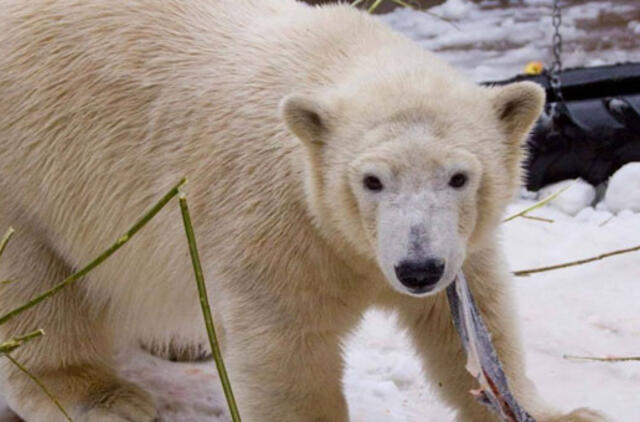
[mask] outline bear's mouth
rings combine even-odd
[[[422,295],[430,292],[435,288],[435,284],[431,286],[419,287],[407,287],[408,291],[412,294],[418,295]]]

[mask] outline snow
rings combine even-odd
[[[609,210],[616,213],[626,209],[638,212],[640,212],[640,162],[633,162],[625,165],[615,172],[610,179],[606,193],[604,202]]]
[[[480,4],[467,0],[449,0],[442,5],[431,8],[425,13],[401,8],[381,17],[384,21],[457,67],[477,81],[489,81],[509,78],[522,71],[529,61],[541,61],[549,65],[552,61],[551,45],[553,32],[551,18],[551,0],[529,0],[508,2],[508,7],[503,7],[507,2],[496,0],[486,0]],[[640,47],[637,36],[640,26],[637,0],[623,0],[609,1],[588,0],[584,1],[564,2],[561,30],[563,41],[563,65],[569,67],[640,60]],[[610,23],[616,20],[622,24],[622,29]]]
[[[640,301],[640,251],[614,257],[588,264],[514,279],[515,291],[528,365],[527,372],[549,402],[564,410],[587,406],[605,411],[616,421],[636,421],[639,417],[640,362],[613,363],[583,362],[564,359],[563,354],[591,356],[640,356],[640,330],[638,326],[638,305]],[[423,13],[401,9],[381,18],[447,60],[476,80],[492,80],[509,77],[521,71],[527,62],[537,60],[549,63],[551,34],[550,0],[527,0],[510,3],[505,9],[498,0],[477,4],[467,0],[449,0],[444,4]],[[531,215],[551,219],[553,223],[519,218],[503,225],[503,242],[511,268],[519,270],[566,262],[637,245],[640,241],[640,176],[637,162],[612,178],[604,201],[592,206],[593,192],[579,182],[551,204],[533,211]],[[353,422],[445,422],[454,420],[454,413],[439,400],[421,372],[419,363],[404,332],[397,326],[393,315],[371,310],[366,316],[361,326],[345,344],[346,367],[344,385]],[[160,422],[229,421],[214,363],[172,363],[136,351],[123,367],[123,374],[153,393],[161,413]],[[640,60],[640,49],[636,43],[640,32],[640,14],[636,0],[586,0],[566,5],[562,26],[566,66]],[[534,203],[536,194],[529,193],[526,197],[515,200],[506,212],[510,215]],[[6,411],[0,396],[0,422],[15,422],[15,418]],[[620,22],[620,25],[591,26],[602,22]]]
[[[452,19],[459,20],[467,18],[473,10],[475,5],[466,0],[449,0],[440,6],[432,9],[432,13],[433,13],[445,19]]]
[[[539,192],[539,199],[545,198],[557,192],[563,191],[563,193],[549,202],[549,205],[558,209],[570,215],[575,215],[592,204],[596,196],[596,191],[594,187],[580,178],[575,180],[567,180],[548,185],[542,188]]]

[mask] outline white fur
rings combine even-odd
[[[430,378],[440,383],[443,398],[458,409],[461,421],[494,420],[468,393],[474,382],[464,370],[464,358],[442,294],[419,298],[396,292],[388,267],[405,253],[408,224],[424,226],[426,249],[446,256],[451,265],[439,288],[443,288],[462,264],[519,400],[541,422],[600,421],[601,417],[585,412],[561,417],[546,408],[525,377],[506,269],[496,241],[496,228],[504,207],[519,182],[520,144],[543,105],[542,91],[529,83],[494,89],[476,87],[445,64],[370,17],[345,5],[314,9],[288,0],[92,0],[0,0],[0,173],[0,227],[16,226],[17,234],[3,257],[0,279],[19,279],[0,293],[0,308],[9,309],[56,283],[97,255],[184,174],[190,178],[188,194],[219,331],[225,335],[225,355],[244,422],[346,422],[349,416],[341,388],[341,341],[370,305],[396,309],[413,338]],[[43,380],[78,422],[152,421],[155,415],[152,399],[136,386],[122,382],[113,366],[113,351],[139,342],[161,348],[201,343],[205,338],[180,216],[175,204],[164,211],[128,245],[77,284],[0,328],[2,339],[41,326],[47,338],[19,350],[15,355]],[[2,361],[2,385],[10,406],[28,421],[58,422],[62,417],[31,381]],[[376,171],[393,187],[379,200],[361,193],[361,171]],[[468,169],[472,181],[463,193],[445,187],[448,174],[459,165]]]

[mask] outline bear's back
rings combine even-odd
[[[270,17],[301,7],[293,2],[273,1],[222,2],[199,0],[138,0],[123,2],[97,1],[3,1],[0,22],[0,40],[5,52],[0,59],[0,164],[2,175],[0,179],[0,213],[8,224],[27,219],[51,239],[65,238],[83,245],[85,240],[69,226],[71,221],[84,230],[100,219],[103,229],[91,237],[91,244],[104,245],[156,196],[185,174],[196,187],[200,178],[215,178],[222,190],[234,185],[234,161],[249,161],[250,147],[241,152],[231,144],[253,140],[255,133],[242,139],[247,129],[258,132],[271,125],[270,132],[259,135],[267,144],[277,130],[277,94],[271,94],[273,104],[264,104],[270,85],[256,86],[256,79],[248,79],[247,63],[257,60],[247,39],[255,18],[268,22]],[[113,218],[105,210],[131,210],[129,218]],[[263,161],[272,161],[263,155],[275,149],[262,147]],[[264,121],[252,123],[264,116]]]
[[[280,99],[292,92],[311,92],[343,77],[350,61],[380,49],[389,52],[406,42],[375,20],[345,5],[314,8],[289,0],[170,0],[94,1],[3,0],[0,21],[0,42],[6,52],[0,59],[0,153],[0,214],[3,224],[29,223],[73,265],[87,261],[124,229],[175,181],[186,175],[194,192],[207,192],[215,206],[203,204],[212,219],[238,228],[235,219],[266,230],[283,221],[301,218],[304,197],[300,164],[303,160],[300,143],[285,131],[277,110]],[[281,216],[293,208],[298,209],[295,216]],[[272,221],[257,221],[268,215]]]

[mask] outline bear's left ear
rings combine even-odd
[[[329,130],[329,113],[324,105],[317,101],[308,97],[294,94],[284,98],[280,104],[280,114],[288,129],[297,137],[301,140],[307,143],[320,145],[324,143],[327,134]]]
[[[494,109],[499,120],[502,124],[508,137],[509,143],[520,145],[540,115],[545,102],[545,90],[537,84],[532,82],[520,82],[507,85],[500,88],[494,88],[493,101]]]

